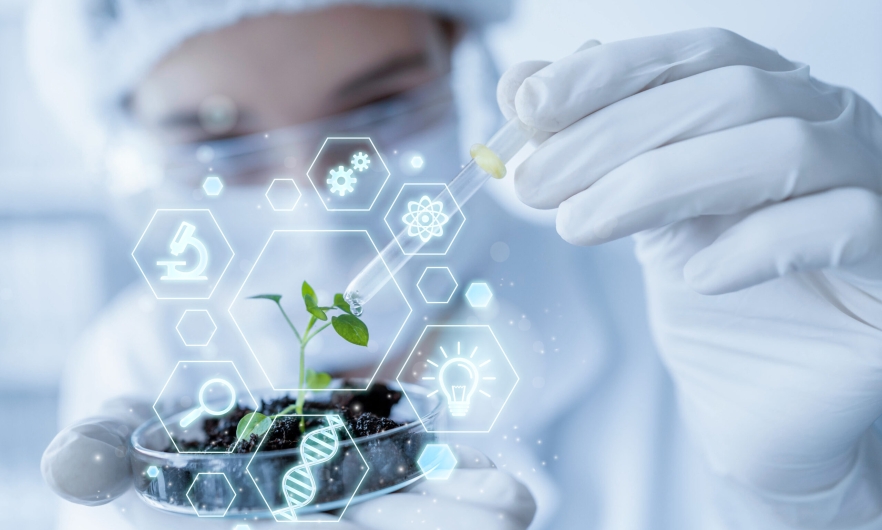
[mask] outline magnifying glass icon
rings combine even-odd
[[[189,413],[180,422],[180,426],[186,428],[194,422],[201,416],[203,412],[215,416],[220,416],[229,412],[236,405],[236,393],[234,388],[230,383],[222,379],[217,378],[209,380],[203,384],[199,392],[199,402],[200,406]],[[229,404],[221,410],[213,409],[205,404],[205,395],[210,386],[215,384],[219,384],[224,386],[228,389],[230,396]]]

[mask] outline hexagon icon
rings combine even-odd
[[[465,217],[445,183],[404,183],[401,189],[384,217],[384,221],[404,254],[409,255],[445,255],[448,251],[465,222]]]
[[[329,137],[324,142],[306,173],[327,211],[369,211],[375,202],[390,176],[390,171],[370,137]]]
[[[217,326],[207,309],[190,309],[184,311],[176,326],[176,330],[186,346],[207,346],[217,330]]]
[[[307,312],[302,295],[302,284],[306,280],[316,292],[320,306],[333,306],[335,294],[342,293],[363,267],[380,254],[366,230],[275,230],[269,237],[229,308],[229,312],[246,343],[275,391],[301,391],[299,359],[300,343],[291,326],[303,333],[312,315]],[[389,352],[410,315],[411,307],[393,277],[372,299],[359,318],[367,325],[370,337],[367,347],[355,345],[338,336],[333,327],[325,327],[329,322],[317,321],[312,332],[322,329],[310,339],[305,350],[307,368],[318,371],[333,372],[361,367],[370,372],[372,381]],[[264,294],[280,295],[279,306],[273,300],[252,298]],[[327,314],[334,317],[343,313],[340,309],[330,309]]]
[[[471,433],[484,433],[489,432],[514,389],[519,379],[514,369],[497,338],[488,325],[428,325],[423,331],[410,353],[397,377],[397,381],[417,379],[429,391],[428,396],[439,394],[447,406],[448,425],[446,430],[430,430],[420,417],[426,432]],[[404,394],[416,413],[420,413],[403,387]]]
[[[458,285],[453,275],[448,267],[426,267],[416,284],[419,291],[426,303],[431,304],[446,304],[451,300]]]
[[[153,405],[153,409],[176,450],[181,453],[231,453],[238,444],[238,439],[225,446],[206,446],[203,425],[206,420],[219,420],[221,429],[229,422],[228,428],[235,429],[237,423],[232,419],[238,407],[257,411],[259,405],[247,387],[241,375],[232,361],[179,361],[176,365]]]
[[[132,257],[157,299],[209,299],[233,258],[234,252],[210,211],[206,209],[159,209],[154,214],[132,252]]]
[[[457,461],[455,456],[450,448],[448,444],[427,444],[418,458],[417,463],[427,480],[444,480],[448,478],[456,467]]]
[[[289,212],[294,210],[302,195],[294,179],[286,178],[273,179],[265,194],[270,205],[274,211],[284,211]]]
[[[207,196],[218,196],[221,192],[224,186],[221,180],[218,176],[214,175],[210,175],[205,178],[202,187],[204,191]]]
[[[235,491],[225,474],[221,472],[203,472],[197,474],[186,494],[187,499],[193,507],[198,517],[211,517],[220,518],[225,516],[236,497]]]
[[[245,469],[276,521],[290,523],[319,521],[328,523],[327,514],[317,513],[338,509],[338,522],[370,471],[370,467],[340,416],[335,414],[275,415],[269,428],[260,440]],[[302,418],[306,420],[306,430],[299,443],[299,452],[287,451],[291,455],[276,465],[268,466],[265,461],[255,463],[255,459],[267,441],[284,435],[292,429],[297,429]]]
[[[472,307],[483,308],[487,306],[494,295],[486,282],[473,282],[467,289],[465,295],[466,299]]]

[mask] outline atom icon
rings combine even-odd
[[[443,205],[442,201],[432,201],[429,197],[424,195],[417,201],[409,201],[407,206],[409,211],[401,218],[408,228],[407,232],[410,237],[418,236],[425,243],[435,236],[443,236],[443,227],[449,220],[449,215],[442,213]]]

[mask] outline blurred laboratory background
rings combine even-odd
[[[40,455],[56,431],[56,404],[58,380],[73,342],[107,302],[128,283],[140,280],[130,254],[138,236],[116,229],[109,216],[101,164],[84,156],[71,139],[65,137],[38,99],[30,81],[23,43],[29,0],[0,0],[0,423],[0,528],[52,529],[58,501],[42,482],[39,467]],[[571,52],[588,38],[610,41],[705,26],[722,26],[781,52],[784,56],[810,64],[814,75],[828,82],[853,87],[877,107],[882,109],[882,79],[877,74],[880,65],[864,65],[862,50],[882,46],[882,3],[871,0],[841,2],[795,0],[722,2],[701,0],[525,0],[519,3],[511,20],[488,31],[489,45],[501,69],[525,59],[557,59]]]

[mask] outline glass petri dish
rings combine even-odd
[[[129,450],[136,493],[148,504],[162,511],[195,516],[197,512],[187,495],[200,474],[224,475],[227,481],[213,480],[200,486],[199,516],[273,518],[268,503],[277,506],[283,502],[282,477],[285,471],[301,461],[299,448],[251,453],[178,453],[165,450],[170,446],[170,438],[157,417],[138,427],[131,436]],[[435,434],[425,431],[435,429],[443,407],[437,395],[428,397],[426,389],[415,385],[402,385],[392,382],[385,385],[398,391],[405,386],[413,408],[406,398],[394,406],[391,417],[404,425],[378,434],[352,439],[341,437],[336,459],[314,474],[317,495],[310,504],[297,510],[298,514],[335,510],[402,489],[423,476],[416,462],[424,446],[437,441]],[[310,394],[310,399],[318,401],[330,398],[330,392]],[[362,460],[356,456],[354,446],[368,464],[368,472],[364,473]],[[179,421],[188,411],[183,411],[166,421]],[[412,408],[424,419],[422,424]],[[260,489],[256,488],[255,480],[260,481]]]

